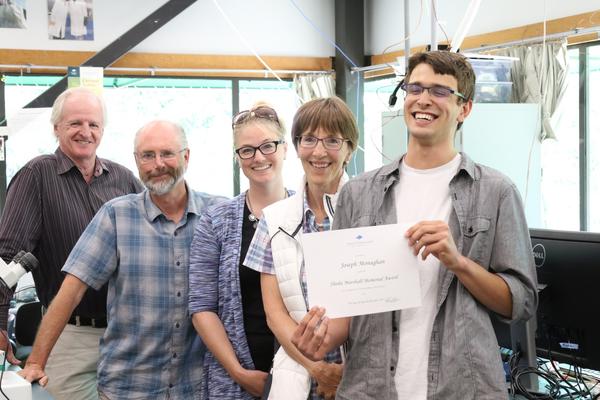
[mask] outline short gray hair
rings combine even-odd
[[[95,92],[88,88],[84,87],[74,87],[66,90],[58,96],[54,102],[52,109],[50,121],[54,127],[56,125],[61,121],[63,112],[64,104],[67,98],[74,94],[80,93],[84,93],[89,95],[96,99],[99,103],[101,107],[102,111],[103,122],[103,126],[106,126],[107,120],[107,115],[106,106],[104,101],[102,97]]]
[[[178,139],[183,148],[188,148],[188,144],[187,137],[186,133],[183,127],[178,123],[166,120],[154,120],[145,124],[136,132],[134,140],[134,150],[137,151],[138,141],[140,134],[150,127],[157,124],[167,124],[173,127],[177,133]]]

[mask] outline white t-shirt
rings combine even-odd
[[[419,256],[422,306],[401,311],[399,326],[399,356],[395,376],[395,383],[399,400],[408,399],[412,400],[427,399],[427,375],[430,340],[434,319],[437,309],[438,287],[440,268],[440,261],[430,254],[424,262]],[[462,157],[458,153],[449,163],[433,169],[419,170],[407,166],[403,161],[401,165],[399,183],[395,189],[396,211],[398,222],[414,224],[421,221],[434,220],[448,221],[452,206],[448,182],[456,175]]]

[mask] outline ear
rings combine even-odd
[[[189,163],[190,151],[190,150],[188,147],[184,153],[184,158],[186,167],[186,169]]]
[[[345,158],[344,163],[344,167],[349,164],[350,161],[352,157],[353,153],[353,151],[349,151]]]
[[[283,157],[284,161],[287,157],[288,145],[286,141],[284,144],[283,142],[283,149],[284,153]]]
[[[470,113],[472,109],[473,102],[474,101],[470,100],[466,102],[462,102],[460,106],[460,112],[457,118],[457,122],[463,123]]]

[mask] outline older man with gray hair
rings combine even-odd
[[[204,208],[219,202],[219,198],[191,190],[182,178],[187,168],[190,154],[183,129],[176,124],[166,121],[154,121],[144,126],[136,135],[134,153],[140,177],[147,189],[143,193],[124,196],[113,200],[103,206],[92,221],[71,253],[63,269],[67,275],[59,292],[43,320],[32,352],[21,375],[31,381],[38,380],[44,385],[47,380],[44,370],[45,360],[71,313],[88,287],[99,288],[108,282],[108,325],[100,345],[100,360],[98,368],[98,389],[101,399],[190,399],[199,394],[202,377],[202,361],[204,346],[194,331],[187,309],[189,250],[195,226]]]
[[[59,95],[53,105],[51,121],[59,145],[54,154],[42,155],[31,160],[15,174],[9,185],[5,207],[0,223],[0,255],[7,263],[21,250],[32,252],[40,262],[40,267],[33,274],[39,299],[45,310],[54,298],[64,278],[61,268],[79,237],[100,207],[107,201],[121,195],[142,191],[142,186],[130,170],[118,164],[96,156],[96,151],[102,139],[106,118],[105,106],[102,98],[90,90],[83,88],[71,88]],[[67,325],[48,360],[46,370],[52,382],[47,388],[56,399],[97,399],[96,382],[96,369],[99,352],[98,342],[106,326],[106,285],[95,290],[88,290],[82,294],[81,302],[67,317]],[[1,330],[6,330],[9,300],[13,293],[0,286],[0,325]],[[8,346],[7,360],[14,364],[19,363]],[[5,331],[0,336],[0,349],[5,350],[6,340]]]

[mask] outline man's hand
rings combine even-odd
[[[321,361],[316,364],[316,366],[312,369],[311,374],[317,383],[317,394],[323,397],[327,400],[331,400],[335,399],[337,389],[342,377],[343,369],[343,364],[328,363]]]
[[[328,350],[331,340],[328,330],[329,319],[325,316],[325,308],[313,307],[304,317],[297,326],[292,336],[291,341],[294,345],[304,356],[313,361],[318,361],[323,360]]]
[[[24,366],[26,367],[17,373],[25,379],[30,382],[38,382],[41,386],[45,386],[48,382],[48,378],[44,370],[40,365],[33,363],[28,363]]]
[[[257,397],[261,397],[264,391],[264,386],[268,375],[266,372],[258,370],[251,370],[245,369],[237,376],[236,380],[241,387],[253,396]]]
[[[0,330],[0,350],[5,351],[6,349],[6,353],[5,355],[8,362],[13,365],[20,365],[21,361],[17,359],[14,355],[12,346],[8,341],[8,335],[6,331],[4,330]]]
[[[421,257],[424,261],[430,254],[436,257],[445,266],[449,269],[455,272],[464,265],[464,258],[458,251],[451,234],[448,224],[443,221],[423,221],[414,225],[407,230],[405,234],[409,242],[409,244],[413,249],[413,254],[418,255],[421,251]]]

